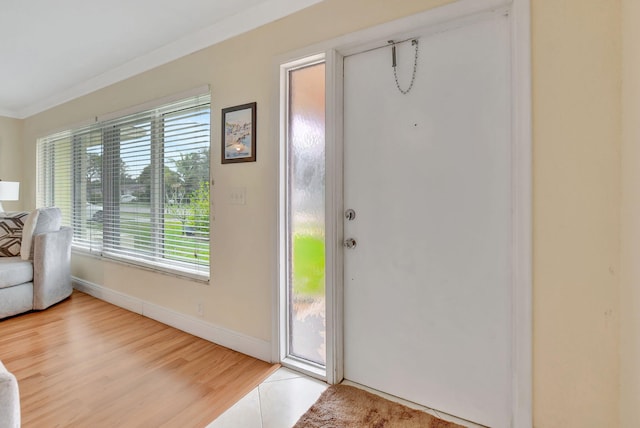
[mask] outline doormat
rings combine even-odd
[[[451,422],[445,421],[421,411],[396,403],[355,387],[344,385],[333,385],[326,390],[309,410],[299,419],[293,428],[340,428],[345,427],[356,428],[360,427],[367,428],[390,428],[394,427],[411,428],[455,428],[463,426]]]

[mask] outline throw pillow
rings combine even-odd
[[[14,212],[12,213],[3,213],[0,217],[0,257],[12,257],[20,255],[21,248],[22,234],[25,220],[29,213],[25,212]]]
[[[26,231],[30,236],[25,235],[23,238],[21,256],[23,260],[28,260],[33,258],[33,237],[39,234],[48,232],[57,231],[60,229],[62,220],[61,209],[54,207],[48,208],[40,208],[34,211],[38,212],[33,215],[29,227]]]

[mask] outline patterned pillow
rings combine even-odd
[[[0,213],[0,257],[11,257],[20,255],[22,235],[22,232],[25,220],[29,213],[27,212],[9,212],[5,213]]]

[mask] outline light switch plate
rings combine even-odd
[[[245,205],[246,203],[246,188],[242,187],[238,187],[240,188],[231,188],[229,191],[229,200],[230,204],[235,205]]]

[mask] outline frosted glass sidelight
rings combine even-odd
[[[289,354],[296,357],[324,366],[326,362],[325,275],[325,63],[319,63],[289,71],[288,160],[288,184],[289,296]]]

